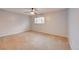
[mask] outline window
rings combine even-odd
[[[34,23],[37,24],[44,24],[45,22],[45,21],[44,17],[37,17],[34,19]]]

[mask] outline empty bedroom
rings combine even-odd
[[[69,38],[68,39],[69,35],[68,30],[69,30],[68,27],[68,13],[69,15],[68,11],[69,12],[67,8],[0,8],[0,49],[3,50],[70,50],[71,48],[71,46]]]

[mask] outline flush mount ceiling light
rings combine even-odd
[[[38,9],[36,8],[29,8],[25,9],[25,12],[24,13],[28,15],[35,15],[39,14]]]

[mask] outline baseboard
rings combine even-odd
[[[65,36],[56,35],[43,32],[41,32],[33,30],[29,30],[28,32],[32,31],[33,32],[41,33],[47,35],[58,37],[64,38],[67,39],[69,38]]]
[[[30,29],[31,30],[24,31],[17,33],[8,34],[1,36],[0,37],[3,37],[13,35],[18,34],[24,32],[32,32],[30,31],[40,33],[47,35],[58,37],[68,39],[68,37],[61,36],[57,35],[51,34],[48,33],[35,31]]]
[[[11,33],[6,33],[8,34],[5,33],[4,35],[0,35],[0,37],[12,36],[13,35],[19,34],[25,32],[26,32],[26,30],[24,31],[17,32]],[[29,31],[28,29],[27,31]]]

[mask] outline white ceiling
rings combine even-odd
[[[37,8],[39,13],[41,14],[53,12],[59,11],[64,9],[66,8]],[[16,13],[24,14],[24,12],[27,12],[29,8],[2,8],[3,10]]]

